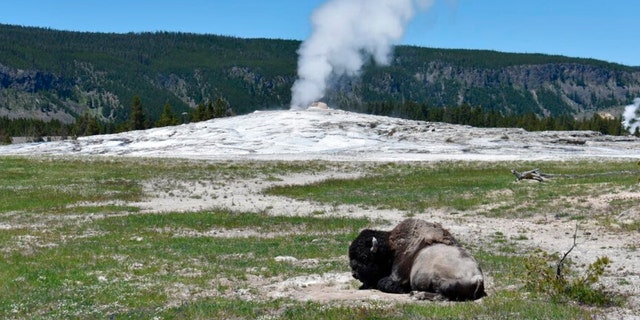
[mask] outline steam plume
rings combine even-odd
[[[625,110],[623,114],[623,123],[624,127],[628,129],[630,133],[634,134],[639,127],[640,129],[640,98],[635,98],[633,104],[626,106]]]
[[[405,27],[418,9],[427,9],[435,0],[329,0],[313,13],[311,19],[313,31],[311,36],[303,42],[298,51],[298,78],[293,85],[291,109],[305,108],[313,102],[321,99],[324,95],[329,81],[343,75],[352,76],[358,75],[365,62],[372,57],[376,63],[384,65],[389,64],[393,45],[400,41],[404,33]]]

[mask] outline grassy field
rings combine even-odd
[[[299,199],[311,199],[316,201],[346,203],[419,212],[429,208],[449,207],[459,210],[473,210],[488,204],[500,204],[484,214],[493,216],[518,217],[544,212],[563,211],[579,212],[587,208],[586,198],[593,198],[603,194],[636,189],[640,173],[640,167],[634,162],[600,162],[553,162],[545,163],[544,172],[559,176],[546,183],[521,184],[513,185],[514,176],[507,174],[512,168],[522,171],[534,168],[536,164],[524,162],[487,163],[479,162],[451,162],[430,166],[399,164],[387,164],[377,167],[371,175],[362,179],[344,180],[331,180],[304,186],[274,187],[266,192],[270,194],[290,196]],[[622,206],[630,206],[631,202],[618,204]],[[554,201],[562,196],[561,202]],[[526,206],[534,202],[536,206]]]
[[[442,207],[494,217],[517,218],[554,210],[574,219],[591,218],[608,224],[607,212],[580,209],[588,204],[586,199],[607,193],[637,189],[640,174],[636,163],[615,162],[545,163],[545,172],[567,175],[544,184],[514,184],[508,169],[531,169],[532,163],[344,164],[321,162],[215,162],[146,159],[24,158],[0,157],[0,319],[376,319],[501,319],[520,318],[543,319],[582,319],[603,313],[605,309],[582,306],[577,302],[557,301],[543,294],[532,293],[525,288],[527,255],[518,250],[516,240],[494,237],[495,246],[482,248],[471,246],[472,253],[493,276],[495,290],[480,303],[398,303],[339,301],[324,303],[267,297],[261,288],[292,277],[317,274],[350,272],[345,253],[349,244],[362,228],[381,225],[385,221],[318,214],[294,217],[279,216],[262,212],[238,212],[223,208],[193,212],[160,212],[142,213],[133,203],[149,196],[143,185],[149,180],[212,181],[217,183],[248,178],[275,181],[286,174],[358,169],[365,177],[346,180],[330,180],[303,186],[284,186],[268,188],[266,194],[331,203],[406,210],[408,216],[432,207]],[[292,256],[305,263],[286,263],[273,257]],[[241,230],[238,235],[215,236],[224,230]],[[639,226],[637,221],[624,227],[620,232],[634,231]],[[613,205],[625,208],[635,204],[622,200]],[[524,202],[542,204],[523,210]]]

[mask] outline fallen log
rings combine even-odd
[[[519,172],[514,169],[511,170],[511,173],[516,177],[516,181],[519,181],[525,179],[531,180],[535,180],[541,182],[543,182],[550,178],[550,175],[545,174],[541,172],[539,168],[537,168],[532,170],[521,172]]]
[[[543,173],[539,168],[535,168],[535,169],[523,172],[519,172],[514,169],[511,170],[511,173],[516,177],[516,181],[525,180],[533,180],[537,181],[542,182],[546,181],[552,178],[584,178],[591,177],[608,176],[623,175],[636,174],[640,172],[636,170],[626,170],[618,171],[602,172],[579,174],[555,174]],[[640,162],[638,162],[639,167],[640,166]]]

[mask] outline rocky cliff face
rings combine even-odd
[[[11,118],[32,118],[44,120],[56,119],[64,123],[72,123],[76,117],[86,112],[96,115],[106,121],[115,119],[114,110],[123,108],[119,96],[105,87],[106,80],[102,72],[95,71],[90,63],[75,62],[75,72],[71,75],[63,75],[35,69],[27,70],[15,68],[0,64],[0,116],[5,116]]]
[[[52,98],[52,92],[68,90],[62,79],[54,74],[43,72],[36,70],[23,70],[7,66],[0,64],[0,116],[5,116],[11,118],[22,118],[55,119],[65,122],[72,122],[74,119],[73,111],[64,103]]]
[[[619,115],[627,104],[640,95],[640,70],[631,68],[617,68],[613,65],[580,63],[555,63],[511,65],[498,68],[466,66],[444,61],[425,61],[416,67],[409,68],[400,64],[384,69],[370,72],[364,76],[364,81],[356,82],[343,81],[332,93],[330,98],[343,103],[357,103],[371,96],[382,98],[390,96],[397,101],[411,100],[424,101],[434,106],[458,105],[466,103],[509,112],[533,112],[540,115],[553,115],[570,114],[575,116],[586,115],[605,109]]]
[[[640,94],[640,72],[627,72],[591,65],[572,63],[509,66],[498,70],[486,69],[458,68],[441,64],[435,63],[425,71],[423,78],[448,79],[455,79],[462,84],[459,94],[461,102],[465,100],[465,93],[472,89],[509,87],[526,95],[530,93],[533,100],[544,113],[568,112],[573,114],[588,111],[594,111],[599,109],[627,103],[630,98]],[[557,105],[554,106],[553,101],[546,101],[542,95],[546,95],[562,103],[567,107],[559,110]]]

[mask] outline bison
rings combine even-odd
[[[376,289],[390,293],[406,293],[413,292],[418,299],[435,299],[444,298],[455,301],[474,300],[485,296],[483,273],[476,260],[461,247],[451,233],[439,224],[417,219],[406,219],[389,232],[385,231],[364,229],[349,246],[349,256],[352,275],[364,284],[359,289]]]

